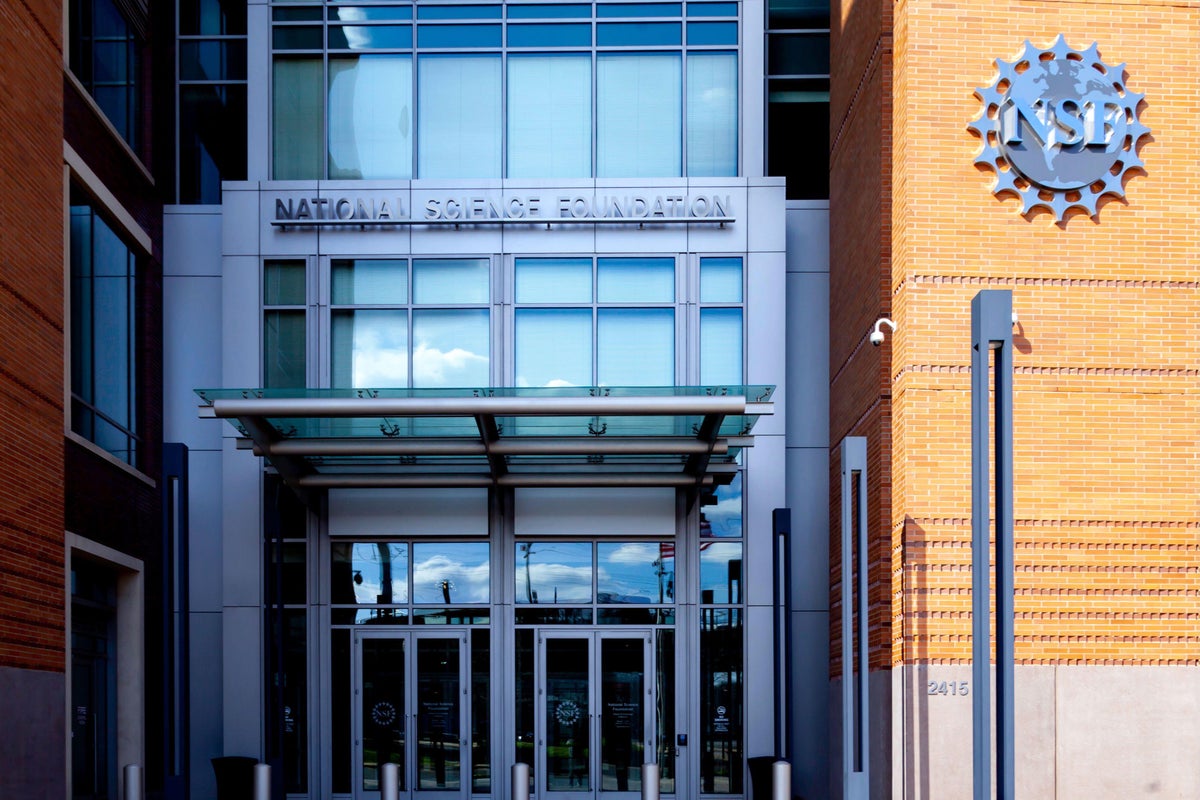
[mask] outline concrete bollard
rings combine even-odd
[[[777,760],[772,765],[772,800],[790,800],[791,794],[791,774],[790,763],[784,760]]]
[[[122,796],[123,800],[142,800],[143,796],[142,777],[142,768],[136,764],[130,764],[123,767],[123,791]]]
[[[259,763],[254,766],[253,779],[253,800],[270,800],[271,790],[271,769],[269,764]]]
[[[530,794],[530,765],[523,763],[517,763],[512,766],[512,800],[529,800]]]
[[[641,796],[642,800],[659,800],[660,795],[659,791],[660,779],[659,765],[656,763],[644,763],[641,768]]]
[[[386,763],[382,765],[380,785],[381,796],[380,800],[399,800],[399,765],[394,763]]]

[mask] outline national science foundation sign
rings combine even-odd
[[[996,172],[995,196],[1015,195],[1022,200],[1022,215],[1041,206],[1062,220],[1070,209],[1079,208],[1096,217],[1098,200],[1107,194],[1123,198],[1125,176],[1131,169],[1144,167],[1137,153],[1139,141],[1151,132],[1138,120],[1138,105],[1145,95],[1128,91],[1124,82],[1125,65],[1108,66],[1100,59],[1095,42],[1083,52],[1068,47],[1061,34],[1049,48],[1041,49],[1026,40],[1023,51],[1012,63],[996,59],[998,74],[992,85],[974,91],[983,104],[982,115],[968,127],[982,139],[983,149],[974,162],[991,167]]]

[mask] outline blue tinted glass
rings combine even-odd
[[[689,22],[687,26],[687,41],[689,45],[719,45],[737,44],[738,28],[737,22],[701,22],[695,23]]]
[[[347,7],[343,8],[331,7],[329,11],[329,18],[331,22],[335,21],[352,22],[380,20],[405,20],[412,19],[412,6],[385,6],[383,7]]]
[[[489,363],[490,342],[489,313],[487,309],[462,309],[458,310],[418,310],[413,312],[412,357],[413,386],[423,388],[466,387],[492,385],[489,379]]]
[[[662,542],[604,542],[598,544],[597,599],[599,603],[634,603],[641,604],[673,602],[675,573],[674,543]]]
[[[515,603],[522,604],[589,603],[592,599],[592,548],[591,543],[539,541],[537,542],[517,542],[515,578]]]
[[[529,5],[509,5],[507,11],[509,19],[576,18],[587,18],[591,16],[591,6],[586,4],[531,4]]]
[[[592,267],[590,258],[525,258],[515,260],[515,300],[519,303],[590,303],[592,299]]]
[[[429,304],[486,303],[489,299],[490,264],[487,259],[459,258],[442,258],[438,259],[415,259],[412,264],[414,302],[418,304]]]
[[[737,174],[737,55],[733,53],[709,52],[691,52],[687,60],[687,174],[691,176],[732,176]]]
[[[501,25],[476,25],[468,24],[466,25],[421,25],[418,29],[418,42],[420,47],[456,48],[501,47]]]
[[[476,54],[426,56],[420,59],[418,74],[418,94],[419,112],[416,116],[418,128],[418,176],[429,178],[471,178],[500,177],[501,157],[501,64],[499,55]]]
[[[519,387],[532,386],[586,386],[592,384],[592,313],[590,309],[540,309],[518,309],[515,313],[515,385]]]
[[[507,112],[508,138],[508,177],[513,178],[587,177],[591,175],[592,110],[592,58],[590,53],[510,55],[508,62],[508,97]],[[590,259],[588,265],[588,296],[585,301],[590,300]]]
[[[638,302],[673,302],[675,291],[674,258],[601,258],[598,262],[598,300],[603,303]]]
[[[639,177],[680,175],[682,168],[682,93],[681,57],[679,53],[617,53],[598,56],[597,64],[597,172],[600,177]]]
[[[737,3],[689,3],[687,7],[687,15],[690,17],[734,17],[738,16]]]
[[[741,302],[743,285],[742,270],[742,259],[738,257],[713,257],[700,259],[700,302]]]
[[[700,376],[702,385],[740,385],[743,377],[742,310],[737,308],[714,308],[701,310],[700,319]]]
[[[405,387],[409,383],[409,345],[407,312],[403,310],[371,310],[335,311],[331,313],[330,364],[332,386],[343,388]],[[287,312],[301,315],[298,320],[303,321],[303,312]],[[301,338],[295,347],[304,345]]]
[[[412,544],[413,603],[488,603],[490,596],[490,550],[487,542],[434,542]]]
[[[313,49],[317,50],[322,49],[322,31],[320,27],[276,27],[273,31],[273,47],[278,50]]]
[[[323,18],[321,8],[297,8],[285,7],[273,9],[272,20],[281,22],[298,21],[313,21],[320,22]]]
[[[597,5],[597,16],[602,18],[625,17],[665,17],[681,15],[681,4],[675,3],[653,3],[619,4],[612,3]]]
[[[679,45],[682,41],[681,25],[677,23],[602,23],[597,26],[597,46],[637,46],[660,45]]]
[[[476,19],[499,19],[501,15],[501,8],[497,5],[466,5],[462,6],[423,6],[418,8],[417,17],[421,20]]]
[[[508,46],[513,47],[565,47],[578,46],[587,47],[591,45],[591,24],[521,24],[519,25],[510,25],[508,29]]]
[[[598,311],[597,330],[597,383],[603,386],[669,386],[675,384],[674,355],[674,309],[653,309],[603,308]]]
[[[393,26],[330,26],[328,30],[329,49],[334,50],[344,49],[357,50],[384,49],[406,49],[412,47],[412,29],[411,25]]]
[[[700,544],[701,598],[701,603],[742,603],[742,543],[726,542],[704,542]]]
[[[742,480],[742,473],[738,471],[730,484],[716,487],[714,492],[715,504],[701,504],[700,519],[700,531],[702,536],[738,538],[742,536],[743,503]]]
[[[328,121],[329,177],[335,179],[363,179],[410,178],[412,174],[412,56],[407,54],[374,54],[329,59]],[[369,216],[368,204],[361,200],[362,216]]]

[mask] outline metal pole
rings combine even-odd
[[[263,763],[259,763],[254,766],[253,777],[253,800],[270,800],[271,790],[271,768],[269,764]]]
[[[656,763],[644,763],[641,768],[641,800],[659,800],[660,795],[659,786],[660,782],[659,773],[659,765]]]
[[[778,760],[772,763],[772,783],[771,796],[772,800],[790,800],[791,796],[791,772],[790,763],[784,760]]]
[[[845,800],[866,800],[869,796],[869,725],[867,688],[868,670],[867,586],[867,437],[846,437],[841,443],[841,611],[843,790],[842,795]],[[857,642],[853,639],[856,618],[859,632]],[[851,560],[857,548],[857,560]],[[854,580],[855,571],[858,576],[857,586]]]
[[[142,769],[140,765],[134,764],[128,764],[123,767],[123,789],[122,796],[123,800],[142,800],[143,796],[142,777]]]
[[[529,800],[530,794],[530,766],[525,763],[517,763],[512,766],[511,774],[512,782],[512,790],[511,792],[512,800]]]
[[[994,391],[995,493],[996,647],[996,672],[997,800],[1012,800],[1015,794],[1014,745],[1013,519],[1012,342],[1012,292],[1007,290],[983,290],[972,301],[972,580],[974,799],[989,800],[991,793],[991,701],[990,548],[990,484],[989,399]],[[988,378],[992,351],[996,351],[993,386]]]
[[[399,765],[394,763],[386,763],[382,765],[380,785],[381,793],[381,800],[398,800],[399,796]]]

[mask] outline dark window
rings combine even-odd
[[[136,256],[83,196],[73,188],[70,211],[71,329],[71,429],[132,466],[138,466],[138,429],[136,411],[137,348],[136,343]]]
[[[69,69],[83,85],[118,132],[136,152],[139,145],[138,126],[140,115],[140,41],[133,27],[117,8],[112,0],[69,0]]]
[[[75,800],[114,800],[117,796],[116,736],[117,732],[116,657],[116,577],[111,570],[84,560],[75,560],[71,570],[72,601],[71,620],[71,717],[72,795]]]

